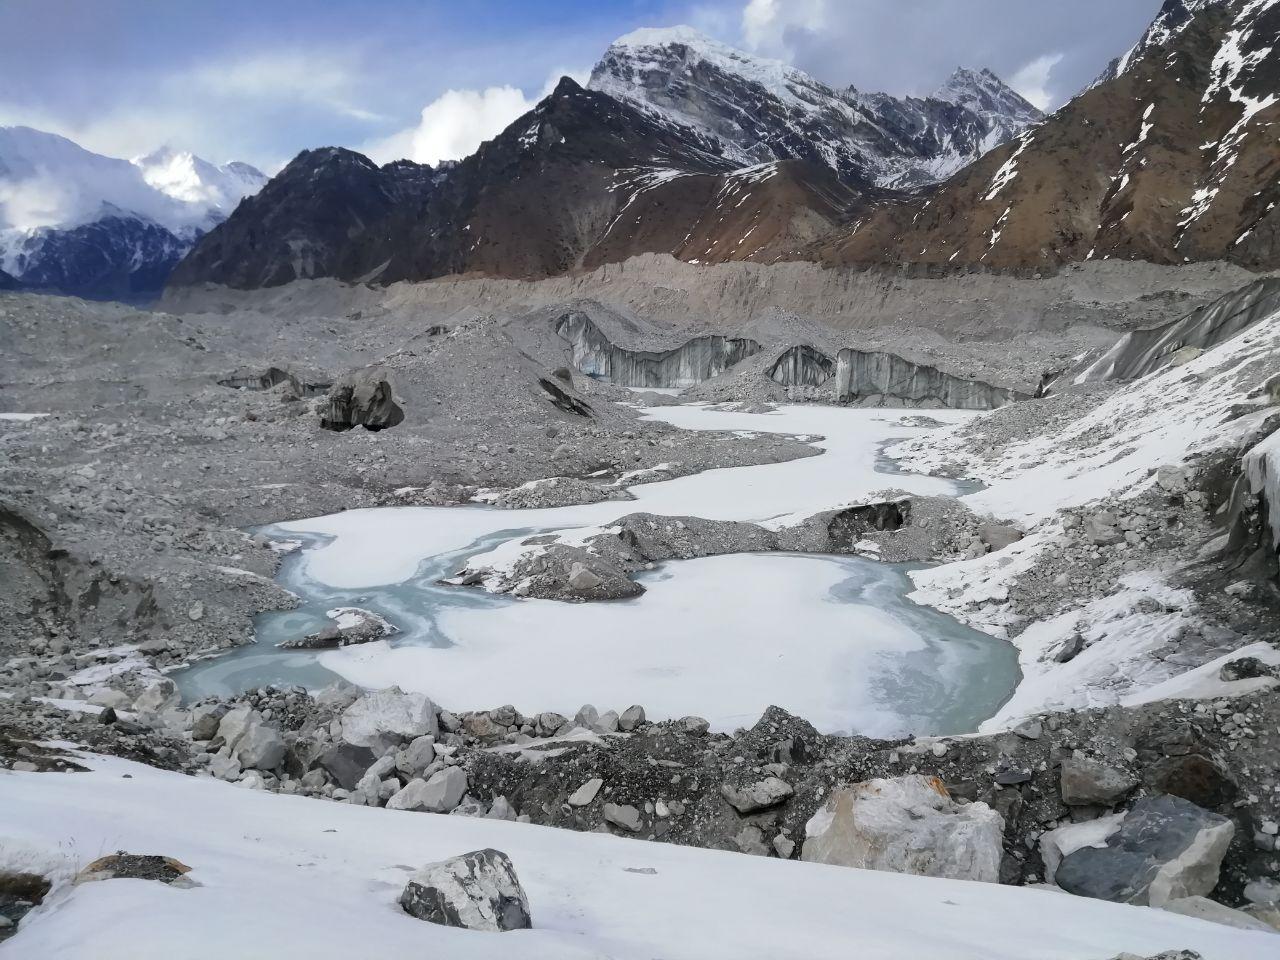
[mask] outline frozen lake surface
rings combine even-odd
[[[887,735],[969,732],[999,707],[1019,680],[1013,647],[905,599],[912,588],[905,569],[854,557],[743,554],[668,563],[640,578],[648,592],[634,600],[587,604],[515,599],[437,583],[471,555],[534,532],[603,524],[634,511],[769,522],[839,506],[890,486],[933,495],[956,492],[948,480],[894,473],[878,454],[886,440],[920,433],[899,420],[910,412],[797,406],[769,414],[741,414],[689,406],[653,408],[647,415],[687,427],[812,435],[824,455],[782,464],[726,469],[634,488],[638,500],[539,510],[500,510],[484,507],[374,509],[276,525],[268,533],[304,539],[304,548],[283,564],[280,581],[304,601],[297,610],[258,617],[258,643],[175,676],[187,698],[276,682],[321,687],[337,674],[363,686],[421,690],[449,709],[479,709],[511,703],[526,712],[552,710],[571,715],[584,703],[618,711],[635,702],[644,705],[651,719],[701,714],[720,730],[749,725],[772,703],[804,716],[822,730]],[[325,626],[325,611],[340,606],[364,607],[385,616],[402,631],[390,640],[325,652],[279,651],[273,645]],[[954,420],[970,414],[930,411],[937,419]]]

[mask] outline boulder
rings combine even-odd
[[[425,735],[414,739],[410,744],[396,754],[395,759],[395,766],[398,771],[411,778],[418,776],[436,759],[434,737]]]
[[[1057,868],[1055,882],[1070,893],[1123,903],[1160,906],[1171,900],[1209,894],[1217,884],[1220,867],[1234,833],[1234,822],[1177,797],[1162,795],[1139,799],[1103,848],[1085,847],[1065,856]]]
[[[721,784],[721,793],[727,802],[740,814],[746,815],[781,804],[793,795],[794,791],[791,785],[775,776],[770,776],[738,787],[728,783]]]
[[[393,687],[368,694],[355,701],[341,715],[342,739],[350,744],[367,747],[380,754],[390,745],[424,736],[438,736],[437,708],[429,698],[419,693],[405,693]]]
[[[603,809],[603,815],[606,822],[615,826],[634,833],[641,829],[642,823],[638,809],[631,805],[620,805],[612,803],[605,803]]]
[[[624,710],[619,719],[618,726],[621,731],[626,732],[632,732],[641,725],[645,723],[646,717],[644,708],[639,705],[633,705]]]
[[[995,552],[1011,545],[1023,539],[1023,532],[1016,527],[1010,525],[989,522],[978,525],[978,536],[982,543],[988,547],[991,552]]]
[[[256,715],[236,744],[233,751],[236,758],[244,769],[272,770],[279,766],[286,754],[286,745],[278,729],[262,721],[260,716]]]
[[[449,767],[435,773],[427,780],[419,778],[411,781],[388,801],[387,806],[392,809],[438,813],[448,813],[458,806],[467,790],[467,776],[460,767]]]
[[[509,858],[498,850],[484,849],[425,866],[406,884],[399,901],[403,911],[418,919],[451,927],[498,932],[532,927],[528,902]]]
[[[1109,837],[1119,829],[1124,817],[1123,812],[1078,823],[1068,823],[1043,833],[1038,840],[1044,868],[1044,880],[1051,885],[1054,881],[1057,868],[1063,857],[1085,847],[1103,847]]]
[[[360,779],[376,758],[369,748],[347,743],[337,743],[321,754],[318,763],[344,790],[353,790]]]
[[[1107,545],[1117,543],[1124,539],[1123,531],[1118,528],[1119,519],[1108,511],[1100,511],[1099,513],[1089,516],[1085,521],[1083,530],[1086,540],[1098,545]]]
[[[594,801],[603,785],[603,780],[599,778],[593,778],[584,783],[569,797],[567,802],[572,806],[579,807],[586,806]]]
[[[1064,803],[1077,806],[1092,805],[1110,806],[1121,800],[1138,786],[1138,779],[1128,772],[1089,758],[1072,756],[1062,760],[1060,783],[1061,794]]]
[[[212,703],[195,706],[192,711],[192,739],[196,741],[210,741],[217,735],[221,720],[229,711],[229,707],[223,703]]]
[[[253,710],[248,704],[242,704],[224,714],[218,725],[217,736],[221,738],[228,747],[233,747],[240,738],[252,720]]]
[[[940,779],[913,775],[894,779],[876,779],[833,791],[826,804],[807,822],[801,856],[806,861],[918,875],[998,883],[1002,853],[1003,817],[982,802],[959,805],[950,798]]]
[[[375,370],[364,370],[344,377],[330,388],[327,398],[321,409],[321,428],[343,432],[361,424],[369,431],[377,431],[398,425],[404,420],[403,410],[395,403],[389,381]]]
[[[1234,800],[1238,793],[1238,788],[1227,772],[1210,757],[1196,753],[1163,757],[1145,770],[1144,780],[1152,792],[1170,794],[1181,797],[1199,806],[1211,809],[1218,808]]]

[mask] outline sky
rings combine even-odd
[[[927,95],[958,66],[989,67],[1040,107],[1059,107],[1137,39],[1161,4],[1157,0],[556,0],[0,0],[0,125],[20,124],[60,133],[97,152],[128,158],[164,145],[192,150],[215,163],[241,159],[273,173],[302,149],[335,144],[362,150],[381,163],[404,156],[425,163],[464,156],[528,109],[564,74],[584,82],[610,41],[637,27],[687,24],[754,54],[784,59],[829,84],[898,94]]]

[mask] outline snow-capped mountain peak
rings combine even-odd
[[[100,292],[134,294],[133,279],[151,286],[162,282],[168,270],[201,234],[226,218],[243,196],[257,192],[267,178],[248,164],[215,165],[191,154],[166,148],[132,161],[96,154],[65,137],[25,126],[0,127],[0,268],[28,283],[92,295]]]
[[[989,71],[958,71],[935,97],[923,100],[862,93],[851,87],[840,91],[781,61],[755,56],[714,39],[689,26],[637,30],[614,41],[592,71],[589,87],[637,106],[669,124],[690,127],[717,143],[723,156],[744,166],[780,160],[806,160],[828,167],[849,184],[911,187],[938,180],[1042,119],[1042,114]]]
[[[257,192],[269,179],[250,164],[234,162],[218,166],[187,151],[179,151],[167,146],[145,155],[133,158],[131,163],[140,170],[145,181],[152,187],[173,199],[219,211],[225,217],[243,197]]]
[[[1043,113],[987,68],[976,71],[961,66],[932,94],[931,98],[968,108],[980,114],[996,116],[1008,121],[1030,125],[1043,120]]]

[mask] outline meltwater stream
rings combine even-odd
[[[321,687],[339,676],[364,686],[421,690],[450,710],[477,709],[511,703],[528,713],[550,710],[571,715],[585,702],[616,711],[640,702],[652,720],[697,713],[722,730],[752,723],[769,704],[778,704],[828,731],[840,730],[881,736],[971,732],[1009,697],[1019,678],[1013,647],[910,600],[909,568],[850,557],[779,554],[742,554],[668,563],[639,577],[648,592],[627,601],[582,604],[516,599],[436,582],[459,568],[467,557],[519,536],[610,521],[633,511],[764,521],[831,508],[887,486],[929,494],[955,492],[950,481],[895,472],[879,455],[885,440],[920,433],[899,421],[908,412],[788,406],[777,414],[737,414],[689,406],[656,408],[648,413],[686,427],[819,434],[824,455],[785,464],[734,468],[633,488],[638,500],[544,510],[507,511],[481,507],[395,508],[357,511],[267,528],[267,534],[303,540],[303,548],[285,560],[278,580],[301,599],[298,609],[261,615],[256,622],[257,643],[174,674],[187,699],[272,683]],[[386,641],[322,652],[277,650],[276,644],[327,625],[326,610],[357,606],[382,614],[402,631]]]

